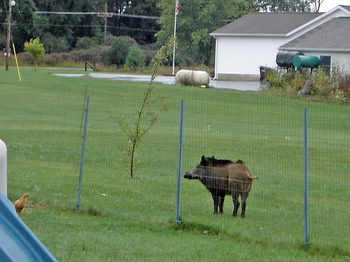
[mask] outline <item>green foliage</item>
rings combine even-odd
[[[326,72],[321,69],[317,71],[317,73],[316,77],[312,77],[310,81],[313,81],[313,89],[312,87],[313,94],[318,96],[325,97],[329,97],[334,89],[336,89],[337,85],[337,84],[334,78],[329,76]]]
[[[95,15],[53,15],[37,14],[37,24],[40,24],[40,28],[38,25],[37,35],[41,37],[46,33],[50,33],[57,38],[63,37],[66,39],[70,49],[74,47],[78,38],[83,37],[89,37],[98,36],[102,29],[100,26],[104,18],[100,18]],[[61,2],[44,0],[42,1],[35,1],[36,8],[41,11],[58,11],[81,12],[99,12],[104,11],[104,5],[105,1],[95,0],[76,0],[74,1],[70,0]]]
[[[339,84],[339,89],[344,92],[345,96],[350,98],[350,75],[348,74],[340,74],[337,80]]]
[[[68,52],[69,48],[70,47],[66,38],[64,37],[56,37],[54,36],[50,33],[45,33],[41,39],[41,41],[45,47],[45,51],[48,53],[61,53]]]
[[[107,45],[110,45],[114,37],[127,35],[136,40],[138,44],[143,45],[153,44],[157,42],[161,45],[165,44],[168,38],[174,35],[174,10],[175,0],[159,0],[137,1],[110,0],[104,1],[100,0],[52,1],[42,0],[38,1],[28,0],[21,0],[13,7],[12,16],[12,29],[13,39],[18,53],[23,51],[23,43],[29,39],[39,37],[44,45],[48,53],[55,52],[65,52],[69,50],[90,48],[92,43],[81,42],[82,38],[93,39],[93,47],[103,44],[104,34],[103,30],[104,18],[96,15],[55,15],[37,14],[36,11],[47,11],[96,12],[103,13],[107,3],[107,12],[122,13],[131,15],[152,16],[153,18],[145,19],[131,18],[116,16],[108,17]],[[254,10],[275,11],[305,11],[316,10],[320,0],[288,0],[259,1],[247,0],[196,0],[194,1],[180,1],[179,12],[177,19],[177,36],[179,44],[176,58],[176,62],[179,66],[204,64],[208,66],[213,66],[214,60],[214,49],[215,41],[209,33],[242,16]],[[0,48],[5,48],[6,25],[0,28]],[[6,21],[5,7],[2,2],[0,18],[1,21]],[[47,37],[48,33],[54,37],[53,42]],[[150,61],[150,56],[146,57],[146,66]],[[161,19],[152,19],[157,17]]]
[[[144,57],[142,52],[139,48],[138,45],[134,44],[131,49],[129,53],[126,58],[125,65],[124,65],[128,70],[129,68],[134,69],[141,68],[145,66],[145,62]]]
[[[1,139],[6,142],[8,153],[8,196],[13,201],[24,192],[30,192],[30,204],[44,203],[41,207],[26,208],[21,218],[58,261],[114,261],[118,260],[153,261],[231,261],[233,253],[237,260],[250,261],[349,261],[350,243],[348,221],[349,167],[348,106],[321,102],[315,103],[257,92],[243,92],[231,90],[177,87],[155,83],[152,95],[170,96],[176,101],[164,118],[160,117],[140,145],[138,158],[142,163],[138,170],[139,179],[128,179],[115,161],[118,154],[117,145],[125,141],[125,135],[111,118],[112,111],[116,111],[128,119],[133,120],[134,109],[142,99],[146,84],[87,78],[64,78],[51,75],[57,73],[77,74],[76,70],[63,70],[39,69],[35,75],[31,69],[21,69],[22,83],[13,80],[18,76],[16,70],[0,71],[2,94],[7,97],[0,105]],[[176,176],[177,172],[179,108],[178,101],[185,99],[185,126],[183,160],[183,172],[197,165],[203,153],[236,160],[241,158],[259,179],[255,181],[247,205],[247,219],[236,219],[231,216],[232,200],[226,196],[224,214],[218,216],[212,215],[212,200],[209,192],[197,181],[181,180],[181,225],[175,228]],[[310,207],[310,243],[307,252],[303,246],[303,165],[302,112],[305,107],[309,108],[310,154]],[[81,146],[81,120],[86,89],[90,95],[90,104],[81,212],[74,213]]]
[[[311,80],[310,75],[308,74],[302,74],[294,73],[296,74],[290,73],[286,73],[282,78],[282,83],[285,93],[289,95],[294,95],[298,93],[298,91],[302,90],[304,87],[307,80]]]
[[[177,32],[176,36],[178,45],[177,50],[178,61],[177,64],[186,64],[191,63],[200,64],[202,63],[208,65],[213,62],[215,40],[208,34],[225,25],[227,20],[233,20],[246,14],[251,11],[251,6],[248,2],[239,0],[208,0],[204,1],[179,1],[179,13],[177,17]],[[156,34],[157,38],[157,42],[164,45],[170,37],[174,37],[174,0],[161,0],[157,6],[162,10],[162,15],[159,21],[162,28],[161,31]]]
[[[44,54],[45,50],[45,49],[41,43],[39,38],[35,38],[37,39],[30,39],[30,42],[27,42],[27,40],[24,44],[24,50],[28,52],[33,58],[34,62],[34,70],[36,70],[37,64],[38,59]]]
[[[57,53],[53,52],[48,54],[46,52],[46,45],[45,48],[45,54],[37,60],[40,66],[52,66],[74,68],[84,68],[85,61],[92,63],[98,64],[96,70],[100,70],[103,66],[104,67],[107,54],[109,47],[105,46],[101,46],[88,49],[74,50],[68,53],[64,52]],[[17,54],[17,59],[21,65],[33,65],[33,59],[31,55],[25,51],[21,53]]]
[[[310,95],[315,97],[324,98],[333,98],[338,100],[344,102],[348,103],[348,96],[347,87],[349,82],[346,81],[347,77],[348,77],[346,73],[340,73],[338,69],[333,67],[331,75],[330,75],[320,67],[318,70],[311,75],[308,71],[303,73],[299,72],[289,72],[285,74],[281,77],[276,70],[269,70],[265,73],[266,79],[269,84],[269,89],[271,92],[280,93],[291,95],[295,95],[297,94],[301,96]],[[312,83],[309,92],[305,93],[303,90],[308,79]]]
[[[140,46],[141,49],[145,59],[146,66],[149,66],[153,58],[157,53],[158,51],[161,47],[161,45],[154,43],[155,44],[151,44]]]
[[[96,46],[96,45],[93,38],[87,37],[80,37],[82,38],[78,38],[76,45],[76,49],[89,49],[95,46]]]
[[[276,91],[283,90],[282,83],[279,75],[276,70],[266,70],[265,74],[265,78],[268,82],[269,84],[269,89],[273,91]]]
[[[123,23],[125,27],[129,28],[138,29],[136,30],[126,30],[122,28],[115,28],[113,34],[116,35],[124,34],[130,36],[134,39],[140,44],[148,44],[156,42],[155,33],[161,28],[158,24],[156,19],[124,19]],[[157,7],[158,0],[136,1],[119,1],[120,3],[117,4],[118,1],[113,1],[113,5],[116,5],[116,10],[123,10],[124,14],[140,15],[144,15],[156,17],[160,17],[160,11]],[[114,24],[120,23],[118,19],[114,19],[117,20]],[[107,5],[110,6],[110,4]]]
[[[124,164],[127,158],[131,161],[126,166],[126,170],[130,175],[131,178],[133,178],[136,171],[140,162],[138,163],[135,162],[136,150],[139,146],[142,137],[150,130],[157,120],[162,112],[167,111],[170,105],[170,103],[166,101],[166,97],[162,96],[157,97],[152,99],[151,97],[153,90],[152,83],[155,77],[156,71],[161,64],[163,59],[164,55],[163,55],[165,48],[161,48],[158,52],[155,58],[154,69],[149,85],[144,95],[142,103],[140,108],[137,112],[133,126],[129,125],[122,115],[116,116],[114,118],[122,130],[127,136],[130,146],[126,150],[124,145],[119,146],[122,156],[121,160]],[[138,57],[140,59],[138,54],[142,55],[142,53],[134,44],[134,53],[132,56]]]
[[[308,12],[312,11],[312,7],[310,3],[318,1],[316,0],[311,0],[313,1],[305,0],[257,0],[259,1],[255,1],[255,6],[260,10],[262,10],[268,12]]]
[[[148,88],[145,93],[140,109],[137,111],[137,115],[133,126],[129,125],[122,115],[117,116],[113,117],[116,121],[124,133],[127,135],[130,146],[129,148],[125,148],[123,144],[119,148],[122,154],[122,158],[121,161],[125,163],[125,157],[129,158],[129,162],[126,166],[126,170],[130,175],[131,178],[133,178],[135,174],[140,163],[135,163],[136,150],[139,146],[141,139],[151,128],[155,123],[159,117],[162,112],[168,110],[168,103],[161,103],[166,97],[159,97],[151,100],[151,96],[153,89],[150,83]],[[156,103],[161,104],[159,108],[155,108]]]
[[[33,0],[22,0],[20,1],[16,1],[16,5],[12,7],[12,15],[11,24],[12,38],[14,42],[16,48],[16,52],[23,52],[23,43],[29,39],[36,38],[41,36],[40,32],[40,28],[35,25],[38,23],[38,16],[34,13],[38,10]],[[5,9],[2,9],[2,10],[6,14]]]
[[[198,66],[198,70],[203,71],[205,71],[209,73],[210,69],[209,67],[203,64],[201,64]]]
[[[108,65],[115,65],[119,66],[124,65],[125,62],[130,49],[129,50],[129,45],[126,38],[122,36],[115,38],[107,54],[106,63]]]
[[[169,38],[166,44],[161,47],[153,58],[150,64],[150,66],[154,69],[152,70],[156,70],[160,67],[167,63],[168,60],[172,58],[173,54],[173,48],[175,39],[172,37],[173,38]]]

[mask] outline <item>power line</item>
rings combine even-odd
[[[35,24],[35,26],[42,27],[79,27],[83,28],[94,27],[96,28],[103,27],[103,25],[80,25],[66,24],[62,25],[54,24],[56,25],[50,24]],[[158,30],[141,28],[134,28],[119,26],[110,26],[109,24],[108,28],[115,29],[128,30],[141,31],[152,32],[156,33],[160,31]],[[27,24],[17,24],[19,23],[10,26],[15,27],[19,27],[25,25],[29,25]],[[2,24],[6,24],[8,23],[4,23]]]
[[[43,11],[37,11],[34,13],[39,14],[44,14],[63,15],[101,15],[106,16],[104,15],[111,16],[128,17],[132,18],[147,19],[152,19],[157,20],[161,17],[153,16],[135,15],[118,13],[110,13],[92,12],[61,12]]]

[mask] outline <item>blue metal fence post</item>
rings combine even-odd
[[[308,112],[306,107],[304,110],[304,228],[305,244],[305,248],[307,249],[309,242],[308,221]]]
[[[176,208],[176,225],[178,225],[181,223],[180,218],[180,195],[181,183],[182,157],[183,137],[183,128],[184,108],[184,102],[185,101],[181,100],[180,119],[179,141],[179,146],[178,165],[178,170],[177,185],[177,189]]]
[[[84,122],[83,137],[82,144],[81,159],[80,163],[79,182],[78,193],[76,207],[76,211],[78,211],[80,206],[80,199],[82,184],[82,180],[84,161],[85,145],[86,137],[86,133],[88,116],[89,100],[89,96],[87,96],[86,101],[85,115]]]

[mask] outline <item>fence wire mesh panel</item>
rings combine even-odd
[[[147,89],[147,82],[135,86],[131,86],[124,90],[113,90],[103,94],[99,91],[95,92],[89,92],[90,100],[87,141],[85,156],[84,179],[82,194],[82,207],[93,213],[115,215],[123,219],[132,219],[138,221],[164,222],[174,217],[175,213],[177,160],[178,148],[179,117],[178,106],[174,104],[170,112],[165,112],[163,116],[160,116],[155,125],[142,138],[136,149],[135,160],[136,171],[132,179],[130,175],[130,158],[127,152],[132,148],[133,140],[126,135],[118,124],[116,118],[122,116],[130,128],[134,128],[135,122]],[[150,100],[161,95],[163,91],[155,89],[152,93]],[[142,131],[146,129],[148,124],[148,119],[143,118],[141,126]],[[125,96],[132,96],[132,99],[126,99]],[[151,104],[146,110],[150,110]]]
[[[309,197],[310,243],[325,249],[330,253],[338,250],[342,252],[343,250],[349,252],[350,242],[350,230],[348,226],[350,219],[349,201],[350,191],[350,179],[348,174],[350,166],[349,160],[350,146],[350,134],[349,107],[332,103],[329,100],[328,103],[312,103],[309,112]]]
[[[183,174],[201,163],[201,156],[243,161],[255,178],[247,201],[245,219],[240,218],[242,202],[237,217],[232,217],[234,207],[231,196],[226,196],[222,214],[214,215],[212,194],[198,181],[181,178],[180,227],[206,234],[221,233],[235,239],[245,242],[285,247],[302,247],[304,238],[304,163],[303,110],[308,107],[309,131],[309,212],[310,246],[327,252],[350,253],[350,212],[348,206],[350,191],[349,165],[350,137],[349,105],[326,101],[315,102],[295,97],[275,96],[261,92],[245,92],[154,84],[153,97],[165,96],[173,102],[168,111],[161,114],[152,128],[142,138],[136,149],[135,161],[137,169],[132,179],[128,170],[130,159],[127,153],[133,142],[118,125],[116,117],[121,116],[132,129],[147,89],[148,83],[130,83],[95,80],[86,85],[83,81],[72,80],[60,85],[49,83],[44,87],[20,85],[4,94],[5,99],[0,104],[2,129],[0,137],[8,146],[8,191],[11,199],[29,191],[33,203],[43,203],[75,209],[77,193],[85,102],[86,96],[90,98],[80,210],[95,215],[114,216],[118,219],[147,222],[159,225],[175,223],[179,130],[180,100],[184,99]],[[148,119],[144,119],[142,129],[146,128]],[[147,112],[152,112],[152,104]]]
[[[187,227],[201,228],[203,232],[223,231],[236,238],[259,243],[274,242],[278,245],[303,246],[304,224],[304,161],[303,110],[306,106],[309,111],[309,201],[310,243],[321,246],[329,251],[335,248],[349,253],[349,228],[343,229],[350,221],[349,211],[346,207],[349,195],[349,179],[346,171],[349,167],[348,156],[350,142],[348,113],[349,109],[347,105],[338,104],[331,101],[311,102],[290,97],[272,96],[228,92],[218,97],[210,93],[200,99],[193,98],[186,102],[185,119],[183,169],[187,171],[200,164],[202,155],[235,161],[242,159],[254,176],[258,176],[259,180],[254,180],[247,204],[246,219],[232,218],[233,204],[231,196],[226,197],[223,214],[213,215],[213,200],[210,193],[201,182],[183,179],[182,184],[182,221]]]
[[[79,170],[79,165],[81,142],[82,120],[85,100],[85,86],[77,86],[63,85],[57,86],[47,83],[46,87],[41,87],[29,85],[20,85],[4,94],[0,106],[2,114],[1,138],[5,141],[8,149],[8,195],[18,199],[22,194],[27,192],[31,195],[29,199],[32,203],[46,202],[67,207],[74,203],[76,197],[77,179],[76,175]],[[7,116],[11,116],[10,122]]]
[[[183,180],[183,219],[184,223],[204,225],[210,231],[212,226],[215,230],[224,231],[233,236],[245,240],[251,240],[261,244],[274,238],[277,243],[288,243],[292,245],[302,243],[303,235],[303,105],[300,101],[282,97],[274,97],[245,93],[233,93],[227,92],[215,98],[213,93],[207,93],[208,97],[201,99],[200,108],[205,108],[204,112],[197,109],[199,104],[190,101],[186,103],[184,146],[184,168],[188,170],[198,164],[202,155],[235,161],[240,159],[247,165],[253,176],[258,176],[259,180],[254,180],[250,194],[247,200],[246,219],[237,219],[232,218],[233,205],[231,197],[226,197],[223,215],[213,216],[213,202],[210,194],[200,182]]]

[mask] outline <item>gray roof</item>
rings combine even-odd
[[[350,12],[350,6],[341,5],[339,6],[345,9]]]
[[[319,50],[350,51],[350,17],[341,17],[339,18],[333,18],[317,27],[304,34],[297,38],[281,46],[280,49],[298,51]]]
[[[217,35],[279,35],[283,36],[299,27],[323,14],[324,13],[312,13],[304,12],[300,13],[292,12],[278,12],[266,13],[256,12],[252,12],[212,32],[210,35],[214,36]]]

